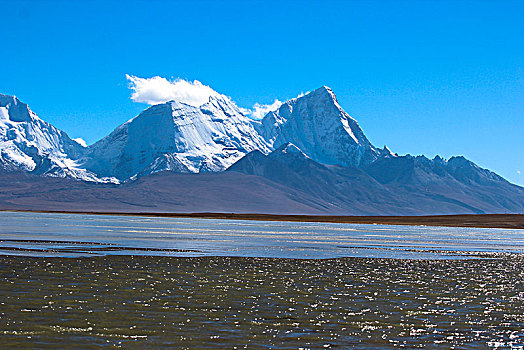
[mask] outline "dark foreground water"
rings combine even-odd
[[[243,348],[279,348],[290,349],[423,347],[448,349],[507,348],[524,349],[524,230],[516,230],[240,221],[78,215],[12,213],[0,212],[0,348],[92,348],[96,347],[222,349]]]
[[[0,342],[3,348],[31,347],[42,348],[117,346],[128,348],[275,348],[379,348],[402,347],[454,348],[521,347],[524,343],[524,261],[521,255],[508,255],[486,260],[415,260],[348,258],[324,260],[304,260],[214,257],[188,258],[113,256],[74,259],[13,257],[0,257]]]

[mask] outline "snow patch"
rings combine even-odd
[[[0,107],[0,120],[8,120],[9,118],[9,113],[8,108],[4,107]]]

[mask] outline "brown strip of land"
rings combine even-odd
[[[524,214],[491,214],[469,215],[441,215],[419,216],[327,216],[305,215],[289,215],[255,214],[215,213],[129,213],[107,212],[80,212],[58,211],[41,211],[3,210],[2,211],[77,214],[138,216],[161,217],[197,218],[210,219],[243,220],[276,221],[311,222],[347,223],[368,224],[407,225],[445,226],[456,227],[497,228],[516,229],[524,229]]]

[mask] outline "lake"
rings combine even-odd
[[[383,349],[405,347],[473,349],[478,348],[524,348],[524,230],[517,230],[248,221],[0,212],[0,348],[164,348],[213,349],[254,348],[316,349],[335,348]]]
[[[0,212],[0,254],[9,255],[73,257],[109,255],[136,255],[190,257],[213,256],[318,259],[347,257],[441,259],[473,257],[483,252],[500,253],[524,253],[524,230],[439,227],[287,222],[176,218],[126,216],[91,215],[10,212]]]

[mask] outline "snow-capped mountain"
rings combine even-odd
[[[340,107],[333,92],[328,87],[322,87],[301,97],[286,102],[276,111],[268,113],[261,122],[248,119],[228,97],[221,95],[209,97],[209,102],[197,107],[177,101],[172,101],[150,107],[138,116],[117,128],[110,135],[89,147],[87,161],[82,165],[100,176],[115,176],[122,181],[165,170],[181,173],[215,172],[224,170],[251,151],[256,150],[267,153],[288,142],[295,144],[300,150],[319,163],[349,166],[362,166],[372,162],[382,155],[392,156],[388,149],[378,150],[370,143],[355,120]]]
[[[178,101],[171,101],[150,107],[93,145],[85,147],[73,140],[64,132],[37,117],[26,105],[14,97],[0,94],[0,176],[4,179],[20,178],[20,187],[16,193],[4,193],[3,207],[22,208],[34,202],[45,207],[52,196],[54,204],[63,209],[65,201],[83,200],[93,208],[126,208],[130,205],[137,210],[185,211],[206,208],[211,211],[246,212],[274,213],[375,214],[383,215],[473,213],[524,213],[524,189],[508,182],[491,171],[479,167],[463,157],[429,159],[423,156],[398,156],[385,147],[381,150],[371,144],[356,121],[342,109],[332,91],[325,86],[312,92],[288,101],[259,121],[251,120],[226,96],[214,93],[205,104],[195,106]],[[45,175],[49,177],[66,177],[93,182],[127,182],[119,186],[86,184],[80,181],[68,181],[49,178],[40,182],[41,177],[31,175]],[[155,192],[149,200],[133,199],[139,189],[144,197]],[[19,170],[32,174],[21,178]]]
[[[7,169],[20,169],[34,174],[58,177],[69,177],[88,181],[107,182],[111,179],[100,179],[94,174],[78,166],[78,161],[83,155],[85,151],[83,146],[70,138],[65,132],[42,120],[25,104],[15,97],[6,95],[0,94],[0,167]]]
[[[323,164],[336,164],[357,167],[371,163],[382,155],[393,156],[387,148],[380,150],[374,147],[366,137],[355,119],[351,118],[340,106],[334,94],[330,88],[324,86],[299,98],[292,99],[281,105],[277,111],[270,112],[259,122],[255,122],[255,126],[271,148],[275,149],[288,142],[292,143],[311,158],[316,161]]]
[[[265,142],[256,131],[250,121],[229,98],[222,96],[211,96],[208,102],[198,107],[175,101],[152,106],[134,118],[115,129],[111,134],[89,147],[87,159],[83,165],[88,169],[102,176],[114,176],[122,180],[166,170],[182,173],[214,172],[224,170],[248,153],[254,150],[270,151]]]
[[[136,117],[118,127],[108,136],[86,148],[69,138],[65,133],[44,122],[19,101],[6,104],[4,115],[17,106],[22,106],[33,119],[30,124],[39,125],[29,130],[50,130],[37,133],[45,141],[30,142],[33,138],[30,133],[18,139],[16,150],[12,144],[2,145],[4,163],[31,172],[64,177],[70,177],[91,181],[123,181],[165,170],[180,173],[215,172],[224,170],[250,152],[256,150],[266,154],[290,141],[309,157],[320,163],[350,166],[360,166],[368,164],[381,156],[392,156],[388,149],[381,150],[374,147],[366,137],[355,120],[350,117],[339,105],[333,92],[326,86],[300,97],[286,102],[276,111],[268,113],[262,121],[250,120],[228,97],[218,94],[209,97],[209,101],[198,107],[177,101],[171,101],[149,107]],[[4,127],[12,134],[17,127],[12,121]],[[35,144],[39,151],[31,153],[25,145]]]

